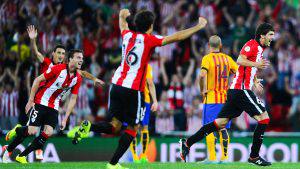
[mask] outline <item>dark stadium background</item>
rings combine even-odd
[[[189,135],[202,126],[202,106],[200,102],[201,98],[198,87],[198,76],[202,57],[208,52],[208,37],[217,33],[221,38],[223,43],[222,51],[236,59],[243,44],[254,37],[255,28],[259,23],[266,22],[270,23],[274,26],[276,34],[271,47],[264,51],[264,56],[270,60],[271,66],[259,74],[263,79],[265,92],[260,97],[266,105],[271,117],[271,123],[265,138],[266,145],[279,144],[287,147],[278,146],[279,153],[274,152],[274,157],[279,161],[294,162],[299,161],[300,129],[300,3],[296,0],[184,0],[180,1],[172,0],[132,0],[120,1],[98,0],[0,0],[0,122],[1,136],[0,143],[4,145],[4,136],[9,129],[17,123],[26,124],[26,117],[24,109],[27,102],[29,91],[34,78],[39,74],[39,63],[31,51],[30,42],[26,29],[28,25],[35,25],[38,30],[38,45],[39,51],[51,58],[51,50],[57,43],[65,45],[67,49],[78,48],[83,49],[85,58],[84,69],[108,83],[121,58],[120,31],[118,25],[118,13],[121,8],[129,8],[132,15],[143,8],[156,12],[156,21],[154,26],[155,34],[167,35],[195,24],[200,15],[208,19],[208,27],[189,39],[173,45],[157,48],[150,62],[153,68],[153,74],[159,100],[159,110],[151,115],[150,132],[154,139],[154,144],[156,155],[153,160],[162,161],[160,154],[164,144],[171,147],[171,143],[176,143],[178,136]],[[89,160],[105,160],[109,159],[109,154],[101,155],[104,151],[111,154],[114,149],[101,148],[101,143],[116,142],[111,136],[95,134],[91,139],[99,141],[99,149],[94,149],[88,144],[84,143],[76,147],[69,144],[67,150],[61,147],[60,143],[71,144],[70,140],[63,136],[69,131],[61,132],[57,131],[57,137],[48,143],[58,146],[56,150],[61,161],[68,161],[73,159],[65,157],[75,151],[84,150],[85,154],[96,153]],[[92,82],[85,80],[82,85],[85,89],[83,96],[78,98],[78,102],[88,96],[88,102],[83,105],[91,110],[91,114],[84,118],[96,121],[107,119],[108,85],[102,88],[95,88]],[[245,147],[251,142],[250,137],[256,122],[251,120],[246,114],[235,120],[232,126],[232,142],[239,142],[239,138],[243,138]],[[6,114],[1,106],[5,101],[1,95],[10,88],[16,93],[14,101],[17,112]],[[174,99],[167,96],[171,92],[170,85],[182,84],[183,99],[184,105],[177,105],[173,103]],[[82,118],[76,115],[76,109],[69,123],[69,129],[79,124]],[[194,69],[193,73],[188,73],[188,68]],[[166,161],[171,161],[169,155]],[[61,110],[62,117],[65,110]],[[268,143],[268,136],[272,138]],[[72,160],[87,160],[89,159],[77,159]],[[236,154],[236,160],[240,160]]]

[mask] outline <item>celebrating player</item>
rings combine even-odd
[[[40,73],[43,73],[55,65],[64,63],[65,57],[65,47],[62,45],[56,45],[53,50],[52,55],[52,60],[47,57],[44,57],[38,50],[36,42],[37,35],[37,31],[34,26],[35,25],[31,25],[27,27],[27,29],[28,35],[30,39],[34,55],[36,56],[38,61],[41,63],[40,66]],[[89,79],[94,81],[94,85],[96,86],[100,86],[104,85],[104,82],[98,79],[89,73],[85,71],[78,70],[78,71],[82,77]],[[39,160],[43,160],[43,151],[41,150],[37,150],[35,151],[36,159]],[[13,138],[9,137],[10,134],[8,133],[6,137],[6,141],[9,141]],[[21,125],[19,124],[15,127],[20,127]],[[14,127],[11,131],[15,130],[15,128]],[[41,131],[43,130],[41,127]],[[4,149],[6,148],[5,146]]]
[[[137,163],[141,162],[143,163],[148,162],[147,154],[149,139],[149,132],[148,127],[150,116],[151,111],[155,112],[157,110],[158,104],[156,96],[156,91],[152,75],[152,68],[150,64],[148,64],[147,68],[146,79],[146,83],[144,93],[145,114],[143,119],[140,123],[141,127],[141,137],[140,141],[142,145],[142,153],[140,157],[140,159],[136,152],[137,140],[138,139],[134,138],[130,146],[130,149],[132,153],[134,162],[138,162]],[[150,103],[150,94],[153,102],[152,105]]]
[[[56,126],[58,122],[58,112],[59,104],[63,95],[67,93],[70,90],[72,94],[70,99],[65,118],[62,123],[62,128],[64,128],[66,124],[67,119],[72,111],[75,105],[79,88],[82,80],[81,75],[76,71],[81,68],[83,61],[83,52],[80,50],[70,50],[68,57],[68,64],[62,64],[56,65],[49,69],[45,72],[36,78],[33,83],[30,95],[29,100],[26,106],[26,112],[30,114],[28,125],[19,127],[17,127],[9,133],[9,137],[15,137],[11,143],[8,146],[4,153],[3,158],[3,162],[7,162],[13,150],[21,143],[30,135],[35,135],[38,131],[38,127],[44,126],[43,130],[31,143],[27,148],[16,157],[16,161],[20,163],[27,163],[26,156],[31,152],[38,149],[42,149],[44,145],[47,140],[53,133],[53,131]],[[42,81],[45,85],[40,85]]]
[[[227,93],[227,99],[222,109],[218,115],[217,119],[212,122],[205,125],[193,135],[187,139],[180,139],[180,144],[181,148],[180,152],[182,160],[186,161],[186,158],[189,153],[189,148],[195,143],[201,140],[212,132],[220,130],[224,128],[230,119],[237,117],[244,111],[248,113],[253,118],[258,121],[258,123],[254,132],[250,156],[247,162],[262,166],[267,166],[272,164],[259,156],[259,151],[263,141],[263,136],[266,128],[269,123],[269,116],[263,103],[255,95],[251,90],[253,89],[259,92],[263,90],[262,86],[256,76],[257,69],[264,69],[269,66],[269,62],[263,58],[263,52],[265,48],[269,46],[274,37],[274,30],[271,24],[263,23],[257,27],[255,34],[255,38],[247,42],[243,47],[238,58],[237,63],[239,66],[232,83]]]
[[[109,111],[113,116],[112,122],[102,122],[98,124],[92,124],[88,121],[84,121],[81,125],[81,127],[77,133],[80,136],[90,131],[102,133],[119,133],[122,125],[125,121],[128,125],[124,132],[120,137],[119,144],[113,156],[107,166],[108,169],[119,169],[123,168],[118,162],[130,145],[132,141],[136,136],[138,125],[143,119],[143,113],[141,108],[144,107],[143,94],[145,86],[147,65],[152,53],[156,47],[183,40],[189,37],[201,29],[204,28],[207,22],[206,19],[200,17],[197,25],[188,29],[180,31],[172,35],[164,37],[152,35],[155,17],[153,13],[145,10],[138,12],[135,16],[134,20],[136,31],[129,30],[126,18],[131,15],[128,9],[121,9],[119,16],[119,25],[121,32],[123,42],[122,43],[122,59],[121,64],[115,72],[112,78],[112,84],[109,95]]]
[[[231,57],[225,54],[220,52],[222,45],[221,40],[219,36],[214,35],[210,37],[209,42],[209,47],[210,53],[203,57],[201,66],[200,81],[200,90],[204,99],[203,118],[203,125],[213,122],[217,117],[226,100],[226,92],[228,88],[228,82],[230,73],[236,73],[238,65],[233,61]],[[226,128],[230,128],[231,120],[225,127],[219,131],[219,135],[222,155],[221,156],[221,161],[226,161],[228,158],[227,153],[229,141],[230,139]],[[215,142],[217,133],[214,132],[207,135],[206,139],[208,154],[208,158],[207,162],[212,163],[217,162]]]

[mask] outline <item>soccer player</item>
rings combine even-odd
[[[267,166],[272,164],[259,156],[259,151],[263,141],[263,136],[266,128],[270,121],[268,113],[265,108],[264,104],[259,99],[253,92],[252,90],[256,90],[258,92],[262,92],[263,88],[260,82],[256,77],[256,73],[258,69],[264,69],[269,66],[269,62],[263,58],[263,52],[265,48],[269,46],[274,37],[274,30],[271,24],[263,23],[257,27],[255,34],[255,39],[249,40],[243,47],[237,60],[238,68],[230,88],[227,93],[227,100],[219,113],[216,120],[205,125],[193,135],[187,139],[180,139],[180,152],[182,160],[186,161],[186,158],[189,153],[189,148],[195,143],[201,140],[211,133],[223,129],[230,120],[240,115],[244,111],[248,113],[253,118],[258,121],[256,128],[253,135],[253,141],[250,156],[247,162],[262,166]]]
[[[133,140],[130,146],[130,149],[132,153],[134,162],[139,163],[139,162],[146,163],[148,162],[147,154],[149,139],[150,141],[148,127],[150,116],[151,111],[155,112],[157,110],[158,104],[156,96],[156,91],[155,86],[153,80],[152,72],[152,68],[150,64],[148,64],[147,68],[146,79],[146,83],[144,93],[144,98],[145,105],[144,110],[145,112],[143,120],[140,123],[141,133],[141,137],[140,141],[142,145],[142,153],[139,160],[139,156],[138,156],[136,151],[137,141],[136,136]],[[150,94],[153,102],[151,106],[150,99]]]
[[[198,31],[206,26],[207,20],[201,17],[200,17],[197,25],[185,30],[180,31],[169,36],[164,37],[152,35],[155,17],[152,12],[145,10],[138,12],[135,16],[134,20],[136,31],[130,31],[126,19],[130,14],[129,9],[121,9],[119,16],[119,25],[122,37],[122,59],[121,64],[115,72],[112,78],[112,83],[109,95],[109,111],[113,116],[112,122],[103,122],[96,124],[92,124],[88,121],[84,121],[77,133],[79,139],[81,139],[81,135],[83,135],[90,131],[101,133],[119,133],[123,123],[127,123],[128,125],[123,134],[121,135],[118,146],[113,156],[107,165],[107,169],[121,169],[123,168],[118,162],[129,147],[132,141],[136,137],[136,133],[138,129],[138,125],[143,119],[141,108],[143,107],[143,93],[146,80],[145,81],[147,66],[148,62],[155,48],[156,47],[183,40],[191,36]]]
[[[220,52],[222,45],[221,40],[219,36],[214,35],[209,38],[209,47],[210,53],[203,57],[201,66],[200,81],[200,90],[204,100],[203,115],[203,124],[205,125],[210,123],[214,121],[217,117],[226,100],[226,92],[228,88],[229,75],[237,71],[237,64],[233,61],[231,57],[225,54]],[[227,154],[228,146],[230,138],[226,129],[230,128],[231,120],[224,128],[219,131],[219,135],[222,155],[221,156],[221,161],[226,161],[228,158]],[[208,156],[207,163],[213,163],[217,162],[215,143],[216,145],[216,137],[217,133],[213,132],[206,136],[206,142],[207,146]]]
[[[29,120],[26,126],[17,127],[9,133],[9,137],[15,137],[11,143],[8,146],[4,153],[3,157],[3,162],[7,162],[12,151],[30,135],[35,135],[38,131],[38,127],[44,126],[43,130],[31,143],[27,148],[16,157],[16,161],[20,163],[27,163],[26,156],[31,152],[38,149],[42,149],[44,145],[48,138],[52,135],[55,128],[58,122],[58,110],[61,99],[69,90],[72,94],[67,109],[66,116],[61,125],[64,129],[67,120],[75,105],[77,98],[77,94],[82,80],[81,75],[76,71],[81,68],[83,61],[83,51],[74,49],[70,51],[68,57],[68,64],[62,64],[56,65],[39,76],[35,79],[31,90],[29,99],[27,104],[25,108],[25,111],[30,114]],[[41,82],[44,82],[44,85],[40,86]]]
[[[37,35],[37,31],[34,26],[35,25],[31,25],[27,27],[27,29],[28,35],[30,39],[33,50],[34,55],[38,58],[37,59],[40,63],[40,73],[43,73],[55,65],[64,63],[65,57],[65,47],[62,45],[56,45],[53,50],[52,55],[52,60],[47,57],[44,57],[38,50],[36,42]],[[78,71],[82,77],[89,79],[93,81],[95,86],[103,86],[104,82],[85,71],[78,70]],[[43,151],[41,150],[37,150],[35,151],[36,159],[39,160],[43,160]],[[6,137],[6,141],[9,141],[13,138],[8,137],[9,135],[9,131]],[[14,127],[20,127],[21,125],[19,124]],[[7,147],[5,146],[2,148],[4,149]],[[12,131],[16,128],[14,128],[10,131]],[[40,83],[43,84],[44,82]],[[43,128],[40,129],[43,130]]]

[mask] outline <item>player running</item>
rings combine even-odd
[[[52,55],[52,60],[47,57],[44,57],[38,50],[36,42],[37,35],[37,31],[34,26],[35,25],[31,25],[27,27],[27,29],[28,35],[30,39],[33,50],[33,52],[37,59],[40,63],[40,73],[43,73],[49,69],[50,69],[55,65],[64,63],[66,51],[65,47],[62,45],[56,45],[53,50]],[[89,79],[93,81],[95,86],[103,86],[104,82],[99,79],[98,79],[89,73],[85,71],[78,70],[78,74],[79,72],[82,77]],[[41,150],[37,150],[35,151],[36,159],[39,160],[43,160],[43,151]],[[11,135],[8,133],[6,136],[6,141],[10,141],[12,138],[7,136]],[[16,127],[20,127],[22,125],[18,124],[17,123]],[[7,147],[5,146],[2,148],[4,149]],[[40,84],[43,85],[44,81]],[[15,128],[11,130],[12,132]],[[42,132],[43,128],[41,128]]]
[[[253,118],[258,121],[258,123],[254,132],[250,156],[247,162],[262,166],[267,166],[272,164],[259,156],[259,151],[263,141],[263,136],[266,128],[270,121],[268,113],[265,108],[264,104],[259,99],[251,90],[255,90],[262,93],[263,88],[256,76],[257,69],[264,69],[269,66],[269,62],[263,58],[263,52],[265,48],[269,46],[274,37],[274,31],[273,26],[267,23],[263,23],[258,26],[255,33],[255,38],[247,42],[243,47],[238,58],[237,63],[239,66],[232,83],[227,93],[227,100],[222,109],[218,115],[217,119],[212,122],[205,125],[193,135],[187,139],[180,139],[180,152],[182,160],[186,161],[186,158],[189,153],[189,148],[195,143],[201,140],[206,136],[213,132],[223,129],[231,119],[239,116],[244,111],[248,113]]]
[[[109,95],[109,113],[113,115],[112,122],[103,122],[96,124],[92,124],[88,121],[84,121],[81,126],[77,134],[80,141],[81,136],[91,131],[110,134],[115,133],[119,133],[121,129],[122,123],[127,123],[128,125],[123,134],[121,135],[118,146],[113,156],[107,165],[107,169],[120,169],[124,168],[118,162],[130,145],[132,141],[136,136],[136,133],[138,129],[138,125],[144,118],[141,109],[144,105],[143,97],[143,93],[145,86],[147,65],[152,53],[156,47],[183,40],[191,36],[202,28],[204,28],[207,22],[204,18],[200,17],[197,25],[188,29],[180,31],[172,35],[164,37],[152,35],[155,17],[152,12],[145,10],[138,12],[135,16],[134,20],[136,31],[130,31],[126,19],[130,14],[129,9],[121,9],[119,16],[119,25],[122,37],[122,59],[121,64],[115,72],[112,78],[112,83]]]
[[[140,158],[137,154],[136,149],[137,145],[137,141],[136,136],[133,140],[130,146],[131,154],[132,152],[134,162],[139,163],[147,163],[148,161],[147,154],[149,139],[150,141],[148,127],[150,116],[151,111],[155,112],[156,111],[157,111],[158,104],[156,96],[156,91],[155,86],[153,80],[152,72],[152,68],[150,64],[148,64],[147,68],[146,79],[146,83],[144,93],[144,98],[145,105],[144,109],[145,113],[143,120],[140,123],[141,137],[140,141],[142,145],[142,152],[140,156]],[[151,95],[152,100],[152,104],[151,106],[150,99],[151,101],[150,96]]]
[[[203,124],[205,125],[210,123],[214,121],[217,117],[226,100],[226,92],[228,88],[229,75],[235,73],[237,70],[237,64],[233,61],[231,57],[225,54],[220,52],[222,45],[221,40],[219,36],[214,35],[209,38],[209,47],[210,53],[203,57],[201,66],[200,81],[200,90],[204,100],[203,115]],[[221,149],[221,162],[224,162],[228,160],[227,152],[230,138],[227,129],[230,128],[231,120],[223,129],[219,130],[219,134]],[[211,163],[217,163],[216,148],[216,137],[217,133],[213,132],[206,136],[206,141],[208,153],[208,158],[206,162]]]
[[[9,133],[9,137],[15,137],[6,149],[2,158],[3,162],[8,162],[9,157],[12,153],[12,151],[30,135],[35,135],[38,131],[38,127],[44,126],[43,131],[33,140],[29,146],[16,157],[16,161],[20,163],[27,163],[26,156],[31,152],[38,149],[42,149],[44,145],[47,140],[53,133],[53,131],[56,126],[58,122],[58,112],[59,104],[63,95],[69,91],[73,94],[71,95],[66,114],[66,116],[61,125],[64,129],[66,122],[76,103],[78,91],[82,80],[81,75],[76,71],[81,68],[83,61],[83,52],[80,50],[70,50],[68,57],[68,64],[62,64],[56,65],[39,76],[35,79],[33,84],[28,102],[25,108],[26,112],[30,114],[29,120],[27,125],[25,126],[16,127],[14,130]],[[44,85],[40,86],[41,82],[44,82]]]

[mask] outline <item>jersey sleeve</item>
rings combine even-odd
[[[51,60],[47,57],[44,57],[42,64],[45,65],[50,65],[51,64]]]
[[[131,31],[129,30],[123,30],[121,33],[122,38],[125,37],[123,36],[129,32]]]
[[[164,37],[159,35],[150,35],[149,38],[149,42],[151,46],[151,47],[162,46],[162,44]]]
[[[240,52],[240,55],[243,55],[247,57],[248,58],[255,55],[256,50],[255,48],[250,41],[246,43],[243,47]]]
[[[152,71],[152,67],[148,64],[147,68],[147,72],[146,77],[148,79],[152,79],[153,78]]]
[[[59,74],[59,73],[62,69],[61,65],[58,65],[54,66],[50,69],[49,69],[42,74],[45,76],[46,80],[52,79],[54,77]]]
[[[238,68],[238,66],[236,62],[229,56],[228,55],[228,59],[230,67],[230,73],[236,73],[236,72]]]
[[[77,83],[72,87],[71,92],[73,94],[77,95],[80,87],[81,85],[82,79],[79,75]]]
[[[204,56],[202,60],[201,67],[201,69],[206,69],[204,70],[209,71],[209,60],[207,59],[210,59],[206,56]]]

